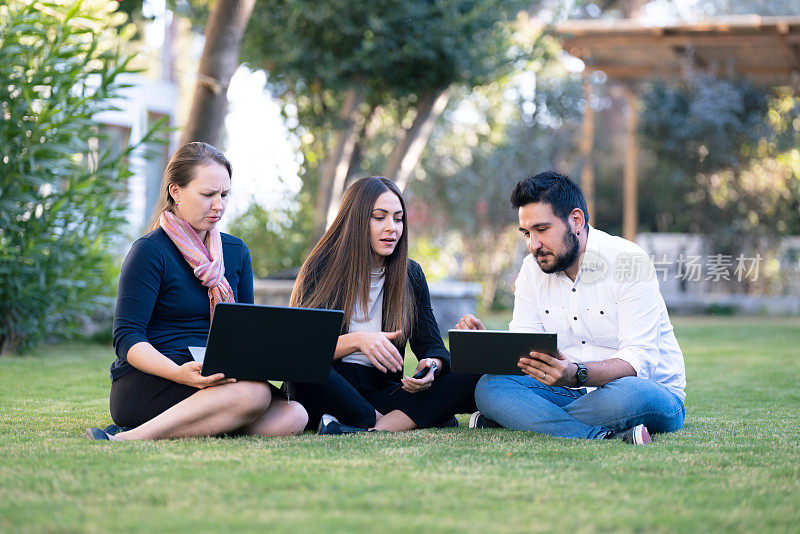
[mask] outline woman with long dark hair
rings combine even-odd
[[[153,230],[133,243],[122,267],[114,321],[113,338],[117,358],[111,367],[110,411],[115,424],[105,429],[89,428],[85,435],[88,439],[109,440],[131,440],[213,435],[232,432],[265,435],[287,435],[301,433],[307,422],[307,414],[300,404],[288,401],[269,383],[233,380],[219,374],[206,377],[201,374],[202,365],[191,358],[188,346],[204,346],[215,304],[219,302],[253,302],[253,282],[250,256],[247,246],[239,238],[219,232],[217,224],[224,213],[231,186],[231,165],[219,150],[205,143],[196,142],[183,145],[172,155],[163,176],[160,205],[155,212]]]
[[[429,292],[423,271],[417,263],[408,259],[407,213],[401,193],[392,180],[381,177],[367,177],[357,181],[347,190],[337,216],[301,268],[291,299],[291,305],[296,307],[342,309],[345,317],[328,380],[325,384],[286,383],[285,390],[307,408],[312,427],[319,421],[318,430],[322,435],[370,429],[396,431],[456,424],[454,414],[474,411],[474,387],[478,377],[449,373],[450,357],[441,339],[431,306]],[[418,360],[415,374],[425,374],[419,378],[403,375],[403,355],[407,341]]]

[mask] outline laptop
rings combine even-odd
[[[235,303],[218,303],[215,308],[205,348],[201,347],[189,347],[194,358],[203,364],[201,374],[206,377],[220,372],[229,378],[259,381],[288,381],[322,383],[327,380],[341,328],[344,315],[343,311],[269,306]]]
[[[540,333],[514,332],[499,330],[448,330],[451,358],[451,367],[453,372],[472,374],[524,375],[517,365],[520,357],[529,357],[530,351],[535,351],[555,355],[557,351],[557,333]]]

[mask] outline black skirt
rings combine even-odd
[[[199,391],[199,389],[143,372],[137,369],[133,369],[127,373],[112,381],[110,400],[110,410],[113,421],[119,426],[130,427],[136,427],[153,418]]]

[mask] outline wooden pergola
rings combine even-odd
[[[634,240],[637,232],[637,160],[638,156],[637,125],[638,121],[637,102],[633,87],[639,82],[660,79],[679,79],[688,69],[711,70],[724,74],[731,73],[746,77],[759,86],[772,87],[788,84],[800,88],[800,16],[771,17],[741,16],[709,19],[701,22],[663,26],[648,26],[637,20],[569,20],[557,26],[557,33],[562,37],[565,50],[585,63],[585,74],[602,70],[611,81],[620,82],[624,88],[626,107],[623,178],[623,236]],[[584,88],[586,105],[580,147],[585,162],[581,176],[581,183],[589,205],[590,221],[594,216],[594,175],[592,161],[594,130],[594,114],[590,105],[591,85],[584,75]]]

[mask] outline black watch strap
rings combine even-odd
[[[588,371],[585,365],[578,363],[574,362],[577,367],[576,376],[575,374],[576,380],[576,384],[578,387],[582,387],[588,379]]]

